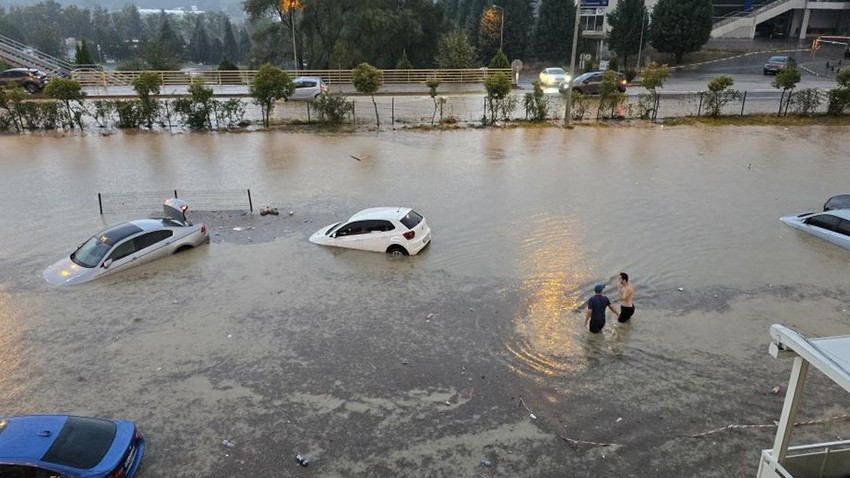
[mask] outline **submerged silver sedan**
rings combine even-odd
[[[784,216],[780,218],[782,222],[790,226],[810,234],[846,249],[850,249],[850,209],[835,209],[824,212],[814,212],[795,215]]]
[[[193,224],[187,220],[185,215],[189,205],[180,199],[168,199],[163,206],[165,217],[135,220],[111,227],[91,237],[68,256],[58,261],[46,269],[42,275],[47,282],[56,286],[82,283],[169,255],[176,252],[204,244],[209,241],[208,228],[203,224]]]

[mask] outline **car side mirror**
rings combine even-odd
[[[101,267],[104,269],[108,269],[112,263],[114,261],[110,258],[105,261],[104,262]]]
[[[330,235],[331,238],[335,238],[337,237],[337,233],[335,232]]]

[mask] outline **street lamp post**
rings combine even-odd
[[[645,10],[642,20],[640,36],[639,49],[637,56],[637,71],[639,72],[641,69],[641,57],[644,34],[646,18],[648,14],[648,10]],[[627,65],[626,66],[627,69]]]
[[[572,46],[570,68],[570,78],[568,84],[566,107],[566,126],[572,126],[572,115],[571,111],[572,101],[572,83],[575,77],[575,64],[579,30],[579,26],[581,10],[581,0],[575,0],[576,8]]]
[[[504,25],[505,9],[497,5],[493,4],[492,7],[497,9],[501,11],[500,17],[501,21],[500,22],[500,51],[503,51],[503,41]]]

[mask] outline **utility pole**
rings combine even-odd
[[[641,57],[643,41],[645,27],[646,17],[648,14],[648,12],[644,6],[644,14],[642,18],[640,37],[639,50],[637,56],[637,71],[640,72],[641,68]],[[627,65],[623,65],[626,67],[627,69]]]
[[[499,10],[500,10],[500,17],[501,21],[500,30],[500,51],[503,51],[503,44],[504,22],[505,12],[504,8],[494,4],[490,6]]]
[[[581,0],[575,0],[576,8],[572,46],[570,68],[570,77],[567,94],[566,115],[565,121],[568,127],[572,126],[572,115],[571,111],[572,101],[572,95],[573,91],[572,84],[575,78],[575,66],[576,54],[579,30]]]

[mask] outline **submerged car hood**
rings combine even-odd
[[[69,257],[65,257],[44,270],[42,274],[43,278],[49,283],[54,286],[67,285],[88,281],[96,275],[97,268],[85,268],[73,262]]]
[[[316,244],[325,244],[329,243],[332,238],[326,234],[328,230],[338,225],[340,223],[335,223],[324,227],[319,230],[310,237],[309,241]]]

